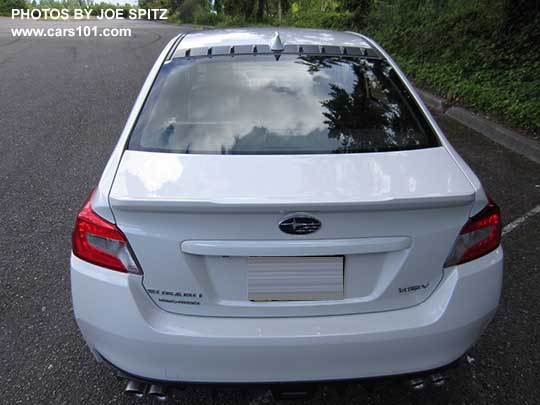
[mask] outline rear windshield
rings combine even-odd
[[[391,66],[381,60],[345,57],[283,55],[260,55],[228,56],[206,58],[174,59],[162,67],[139,116],[129,141],[129,149],[148,151],[201,154],[320,154],[372,152],[416,149],[438,146],[437,139],[416,104]]]

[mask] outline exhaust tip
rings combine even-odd
[[[436,374],[432,374],[430,377],[431,384],[437,387],[439,387],[445,385],[447,378],[447,377],[442,374],[438,373],[434,373]]]
[[[148,391],[148,395],[150,398],[155,399],[161,402],[164,402],[168,400],[168,395],[165,387],[158,385],[151,385]]]
[[[144,398],[147,389],[147,385],[143,383],[131,380],[129,380],[124,391],[124,393],[128,396],[134,397],[138,399],[140,399]]]
[[[422,390],[426,387],[426,383],[424,379],[422,378],[414,378],[410,380],[409,379],[408,384],[409,388],[414,391],[418,391]]]
[[[271,392],[274,400],[279,401],[309,400],[309,399],[313,398],[316,392],[316,387],[312,385],[305,385],[289,385],[279,388],[272,389]]]

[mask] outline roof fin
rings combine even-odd
[[[284,47],[278,32],[277,31],[274,35],[270,44],[270,49],[275,52],[280,52],[284,50]]]

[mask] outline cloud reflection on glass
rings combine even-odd
[[[385,63],[363,59],[334,57],[283,55],[278,58],[273,55],[220,56],[211,58],[176,59],[163,67],[155,83],[135,128],[130,143],[131,149],[200,154],[281,154],[350,153],[414,149],[434,146],[436,140],[424,124],[413,118],[412,108],[416,108],[403,97],[397,77]]]

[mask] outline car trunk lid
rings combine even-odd
[[[410,151],[330,155],[195,155],[125,151],[110,194],[110,203],[118,225],[126,235],[144,272],[143,285],[156,304],[167,311],[204,316],[306,316],[357,313],[390,310],[416,305],[426,299],[442,278],[444,262],[461,227],[467,220],[474,197],[474,188],[445,149],[438,147]],[[311,216],[321,223],[320,230],[307,234],[286,234],[278,226],[282,219],[294,214]]]

